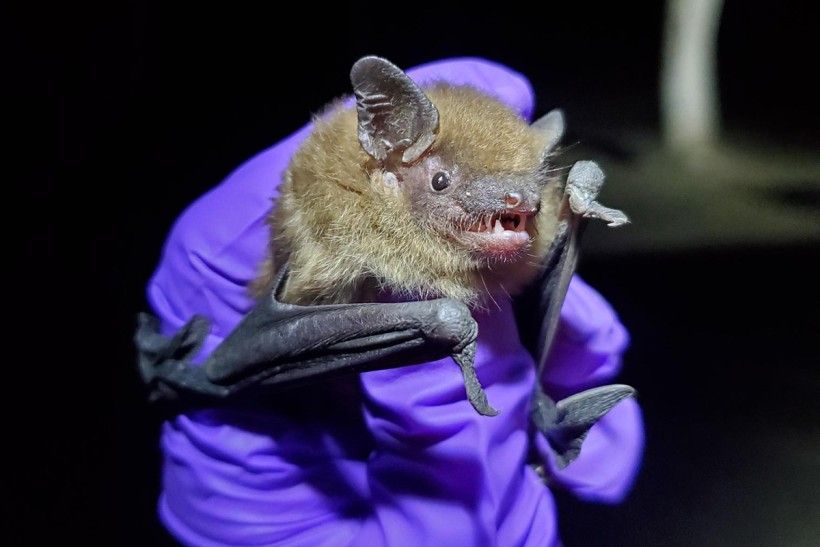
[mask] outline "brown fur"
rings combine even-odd
[[[524,257],[505,263],[479,258],[451,239],[430,229],[429,223],[435,221],[412,214],[405,194],[382,184],[383,169],[362,148],[357,138],[357,115],[355,109],[336,105],[315,121],[315,128],[293,157],[281,187],[279,200],[268,220],[272,230],[271,253],[255,286],[258,290],[268,285],[276,269],[287,260],[290,276],[281,298],[285,301],[304,304],[374,300],[380,287],[400,298],[452,297],[473,305],[485,302],[484,296],[497,292],[515,292],[533,277],[554,236],[557,222],[557,201],[551,185],[545,188],[540,211],[532,231],[533,243]],[[472,88],[439,85],[424,90],[440,112],[440,128],[434,144],[428,152],[456,162],[472,174],[533,171],[540,165],[544,138],[504,105]]]

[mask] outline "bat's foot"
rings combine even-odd
[[[596,218],[606,221],[610,227],[616,227],[629,223],[629,219],[622,211],[606,207],[599,203],[596,199],[605,180],[605,175],[598,165],[592,161],[579,161],[573,165],[568,175],[566,189],[569,199],[569,204],[573,212],[588,218]]]

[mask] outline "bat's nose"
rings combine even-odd
[[[504,201],[507,208],[514,208],[519,206],[523,200],[523,196],[518,192],[507,192],[504,197]]]
[[[523,189],[521,190],[507,191],[503,197],[504,206],[507,211],[527,214],[537,212],[540,207],[540,195],[535,190]]]

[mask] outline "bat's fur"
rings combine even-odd
[[[523,254],[507,260],[494,260],[476,255],[443,232],[432,227],[443,220],[412,212],[407,193],[384,183],[384,169],[363,150],[357,138],[357,110],[337,103],[315,120],[315,128],[292,159],[284,177],[278,201],[268,220],[272,230],[271,253],[255,286],[257,291],[269,284],[275,271],[288,260],[289,278],[280,298],[287,302],[305,304],[371,301],[386,297],[377,293],[385,289],[391,298],[453,297],[472,305],[486,304],[495,292],[515,292],[532,279],[556,232],[558,200],[551,184],[545,186],[539,213],[528,229],[533,241]],[[542,172],[547,176],[542,164],[543,136],[503,104],[471,88],[440,84],[424,90],[440,112],[440,127],[433,146],[425,154],[439,154],[444,163],[457,162],[461,170],[476,176],[500,173]]]

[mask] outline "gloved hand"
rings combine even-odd
[[[465,399],[462,379],[449,358],[406,368],[366,373],[341,381],[293,390],[271,401],[267,410],[209,409],[178,416],[163,426],[164,478],[159,514],[173,535],[188,544],[382,545],[456,544],[463,545],[548,545],[556,542],[554,506],[548,490],[525,462],[531,442],[545,457],[551,484],[562,485],[587,498],[614,501],[625,495],[637,467],[643,440],[639,411],[633,400],[623,401],[591,429],[579,459],[565,469],[555,469],[547,446],[530,430],[528,411],[536,379],[532,356],[520,344],[510,303],[503,300],[491,313],[475,313],[479,328],[476,369],[493,405],[502,412],[495,418],[480,417]],[[264,220],[280,177],[296,147],[309,131],[308,126],[243,165],[182,215],[166,244],[162,262],[149,287],[149,299],[165,333],[171,335],[197,313],[210,319],[213,325],[198,359],[203,360],[246,314],[253,304],[245,291],[264,256],[268,234]],[[571,284],[552,356],[541,381],[547,393],[556,398],[609,381],[617,372],[628,337],[609,306],[591,289],[576,278]],[[505,68],[477,59],[430,64],[407,73],[418,81],[442,80],[475,86],[500,98],[527,118],[532,114],[533,97],[527,80]]]

